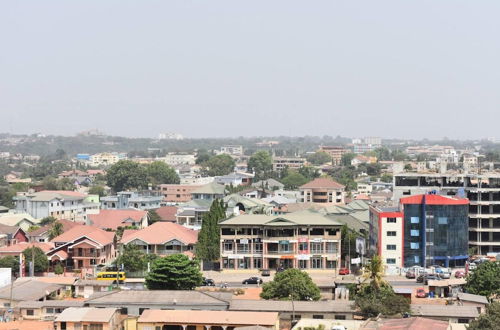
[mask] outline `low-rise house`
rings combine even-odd
[[[467,324],[479,317],[481,313],[481,309],[474,306],[445,305],[411,304],[411,316],[419,316],[439,320],[447,321],[453,323],[458,323]]]
[[[248,186],[252,184],[252,181],[255,175],[251,173],[246,173],[234,172],[227,175],[221,176],[215,178],[215,182],[219,184],[237,186]]]
[[[85,302],[87,306],[100,308],[107,307],[120,308],[122,315],[139,316],[146,310],[152,309],[187,310],[191,310],[224,311],[228,309],[230,300],[232,299],[232,293],[215,293],[196,291],[161,290],[147,291],[141,291],[129,290],[127,291],[115,291],[104,294],[94,298],[92,297]]]
[[[141,230],[125,232],[121,240],[121,245],[127,245],[131,244],[139,246],[143,248],[144,252],[148,254],[167,255],[179,253],[186,253],[191,256],[193,255],[195,245],[197,241],[198,232],[178,224],[167,222],[156,222],[151,225]]]
[[[4,308],[16,308],[20,302],[27,301],[39,301],[49,299],[54,299],[61,298],[66,293],[64,285],[52,283],[48,283],[35,280],[31,278],[20,278],[15,280],[12,286],[10,285],[0,288],[0,306]],[[12,300],[12,306],[10,303]]]
[[[75,221],[85,221],[87,213],[92,213],[92,211],[99,208],[99,204],[85,202],[87,195],[82,193],[71,191],[53,191],[45,190],[40,192],[23,194],[14,197],[17,212],[25,212],[36,218],[42,218],[50,216],[60,219],[67,219]]]
[[[223,198],[226,194],[226,189],[224,185],[214,182],[210,183],[202,186],[192,191],[192,200],[205,200],[212,201],[218,198]]]
[[[88,216],[87,225],[95,227],[106,230],[111,230],[116,231],[120,227],[127,227],[131,226],[134,227],[143,228],[147,227],[148,223],[148,212],[146,211],[129,209],[125,210],[105,209],[107,210],[102,210],[97,214],[92,214]]]
[[[489,304],[488,300],[485,296],[459,292],[457,295],[457,302],[459,305],[468,306],[473,306],[481,309],[481,313],[485,313],[486,312],[486,308]]]
[[[411,317],[407,318],[384,319],[382,318],[370,319],[364,322],[364,324],[358,330],[389,330],[400,329],[419,330],[423,329],[434,330],[443,330],[456,329],[454,328],[450,328],[449,322],[432,319],[421,317]]]
[[[88,329],[111,330],[118,330],[121,326],[121,319],[118,310],[114,308],[99,308],[77,307],[71,307],[66,309],[58,316],[56,318],[54,322],[55,329],[67,330]]]
[[[39,320],[46,321],[53,320],[67,308],[74,307],[84,307],[84,301],[78,300],[44,300],[42,301],[21,301],[17,306],[19,309],[20,318],[24,320]]]
[[[295,319],[307,318],[320,319],[352,320],[356,312],[353,301],[335,301],[331,300],[323,301],[294,301],[270,300],[260,300],[232,299],[229,309],[230,311],[265,312],[275,312],[279,313],[280,321],[290,321],[295,311]]]
[[[147,210],[159,208],[164,196],[157,193],[149,192],[133,192],[126,191],[122,192],[118,192],[116,196],[107,196],[101,198],[101,210],[114,209],[134,209]]]
[[[27,242],[28,238],[26,233],[23,229],[18,226],[11,226],[0,224],[0,247],[7,246],[14,244],[16,244],[22,242]]]
[[[345,186],[344,186],[337,182],[327,178],[317,178],[308,183],[302,185],[299,189],[301,193],[301,200],[299,200],[303,203],[307,202],[320,203],[335,203],[340,204],[344,203],[345,193]]]
[[[50,224],[28,232],[27,235],[29,242],[50,242],[50,231],[53,224]],[[82,223],[64,219],[59,219],[58,222],[62,224],[62,232],[65,232],[74,227],[83,225]]]
[[[88,271],[93,271],[96,265],[103,264],[109,264],[116,256],[113,242],[115,234],[92,226],[77,226],[54,238],[52,241],[56,246],[48,253],[51,263],[59,262],[63,262],[66,267],[77,269],[84,269]]]
[[[27,232],[30,227],[39,223],[41,219],[36,219],[29,214],[25,213],[12,213],[4,213],[0,214],[0,224],[10,226],[17,226]]]
[[[284,184],[274,179],[270,178],[270,179],[260,181],[252,183],[252,186],[258,188],[262,188],[270,190],[280,190],[284,189]]]
[[[175,206],[163,206],[155,210],[156,214],[160,217],[160,221],[175,222],[176,222],[176,216],[178,208]]]
[[[250,198],[242,196],[238,194],[233,194],[226,196],[223,200],[227,207],[226,213],[229,215],[252,214],[271,214],[272,212],[273,206],[262,200],[254,198]]]
[[[80,279],[74,284],[75,290],[75,296],[87,298],[91,297],[94,293],[101,292],[105,292],[110,291],[114,281],[112,280],[94,280]]]
[[[50,242],[36,242],[32,243],[26,242],[20,242],[20,243],[9,245],[11,246],[4,246],[0,248],[0,257],[6,256],[9,255],[14,256],[18,256],[22,253],[27,249],[29,248],[36,247],[40,248],[44,253],[48,253],[50,251],[54,248],[54,244]]]
[[[312,269],[323,269],[336,270],[340,265],[340,241],[341,237],[340,230],[342,224],[317,212],[309,211],[305,211],[276,216],[256,214],[236,216],[220,222],[221,236],[221,264],[223,269],[259,269],[263,268],[276,269],[280,267],[289,268]]]
[[[200,185],[176,184],[162,184],[158,186],[163,197],[163,201],[170,203],[181,203],[190,201],[192,197],[192,192],[197,189],[201,187]]]
[[[180,329],[201,329],[214,328],[229,329],[237,327],[252,326],[262,326],[268,329],[279,329],[279,324],[278,313],[272,312],[246,312],[224,311],[186,310],[145,310],[137,320],[137,330],[143,330],[160,328],[165,329],[175,328]]]

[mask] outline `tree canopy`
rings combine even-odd
[[[258,151],[249,158],[248,163],[248,171],[255,171],[255,181],[263,180],[267,179],[271,176],[273,167],[272,164],[272,158],[269,152],[261,150],[262,151]]]
[[[211,157],[200,165],[203,166],[203,174],[210,176],[221,176],[226,175],[230,173],[234,170],[235,164],[234,159],[230,156],[226,154],[223,154]]]
[[[147,264],[151,258],[148,258],[142,247],[132,244],[123,245],[123,249],[119,256],[116,260],[115,263],[119,266],[123,265],[125,271],[134,272],[141,271],[147,269]]]
[[[53,223],[58,220],[54,217],[52,216],[48,216],[46,217],[41,219],[41,222],[40,220],[39,225],[43,226],[52,224]]]
[[[95,185],[91,187],[90,186],[88,193],[93,195],[97,195],[100,197],[106,196],[105,195],[105,190],[103,186],[101,185]]]
[[[482,263],[478,265],[476,270],[468,275],[467,279],[467,283],[465,287],[468,293],[476,294],[485,296],[489,298],[500,295],[500,261],[496,261],[494,262],[488,262]]]
[[[11,268],[13,274],[19,271],[19,260],[17,257],[11,256],[7,255],[9,256],[7,256],[0,258],[0,268]]]
[[[320,300],[320,290],[307,273],[298,269],[292,268],[276,274],[273,281],[268,282],[263,285],[263,289],[260,295],[262,299],[276,299],[287,300],[291,299],[304,301],[309,300]]]
[[[194,260],[190,260],[185,254],[175,254],[173,255],[156,259],[153,263],[151,270],[146,277],[146,281],[145,283],[148,289],[153,290],[192,290],[197,286],[201,285],[202,281],[202,275],[198,262]]]
[[[323,151],[319,151],[317,152],[316,152],[307,156],[306,158],[308,162],[312,163],[314,165],[322,165],[328,163],[332,161],[332,157],[327,153]]]
[[[146,166],[146,170],[148,178],[148,181],[154,185],[165,184],[180,184],[180,179],[178,175],[174,169],[165,163],[161,161],[155,161],[150,164]]]
[[[147,188],[147,174],[145,168],[139,164],[130,160],[120,160],[109,168],[106,175],[107,179],[107,184],[116,192],[122,191],[127,189],[136,188]]]
[[[202,227],[198,235],[198,241],[196,247],[196,254],[198,258],[204,261],[215,261],[219,259],[220,255],[220,235],[219,222],[226,217],[226,208],[222,199],[215,199],[210,208],[209,212],[205,213],[203,217]]]
[[[479,316],[479,318],[469,323],[468,329],[473,330],[498,330],[500,327],[500,302],[494,302],[486,307],[486,313]]]
[[[49,240],[51,240],[56,237],[62,234],[63,232],[63,225],[60,221],[56,221],[52,223],[50,228],[49,231]]]
[[[288,174],[283,178],[282,177],[281,182],[285,185],[285,189],[295,190],[296,189],[301,186],[305,184],[310,180],[304,176],[296,171],[288,170]]]
[[[34,254],[34,271],[37,272],[42,272],[46,271],[49,265],[49,262],[45,253],[38,247],[27,248],[23,253],[25,258],[26,271],[28,272],[29,270],[29,264],[32,260],[32,254]]]

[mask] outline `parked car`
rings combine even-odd
[[[409,269],[406,273],[406,278],[411,279],[415,279],[416,277],[416,275],[414,271],[410,270]]]
[[[350,274],[350,272],[348,268],[340,268],[339,271],[339,275],[346,275]]]
[[[461,270],[457,270],[454,275],[455,275],[455,278],[464,278],[465,276],[465,272]]]
[[[215,281],[214,283],[213,279],[210,279],[203,277],[202,284],[202,286],[215,286]]]
[[[276,271],[278,273],[285,271],[285,268],[283,267],[278,267]]]
[[[473,270],[477,269],[477,264],[473,262],[469,264],[469,270]]]
[[[449,279],[451,278],[451,274],[448,272],[441,272],[440,274],[439,272],[439,277],[442,279]]]
[[[417,289],[416,296],[418,298],[425,298],[429,295],[428,294],[424,289],[420,288],[421,289]]]
[[[261,272],[261,276],[270,276],[270,270],[268,269],[262,269]]]
[[[262,284],[263,282],[263,280],[258,277],[251,277],[247,279],[242,282],[242,284]]]
[[[425,275],[423,281],[424,285],[428,285],[428,281],[433,280],[441,280],[441,278],[437,275],[431,274],[427,274],[429,275]]]

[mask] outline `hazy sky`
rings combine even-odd
[[[188,137],[280,135],[324,135],[402,137],[415,138],[464,138],[500,137],[500,1],[441,0],[417,1],[272,1],[188,1],[104,0],[66,1],[0,1],[0,131],[19,133],[37,132],[70,135],[82,130],[97,128],[109,134],[152,137],[163,131],[179,132]]]

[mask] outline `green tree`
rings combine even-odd
[[[121,160],[111,166],[111,167],[107,172],[107,184],[116,192],[122,191],[128,189],[139,189],[147,187],[147,176],[145,168],[137,163],[130,160]]]
[[[317,169],[310,166],[301,166],[298,170],[298,172],[309,180],[312,180],[319,177],[320,175],[319,171]]]
[[[198,262],[194,260],[190,260],[186,255],[180,254],[175,254],[173,255],[156,259],[153,263],[151,270],[146,277],[145,284],[149,290],[192,290],[197,286],[201,285],[202,281],[202,275]]]
[[[39,224],[39,225],[43,226],[52,224],[53,223],[57,220],[56,218],[52,216],[47,216],[49,217],[46,217],[42,219],[41,220]]]
[[[11,268],[13,274],[19,271],[19,260],[17,257],[11,256],[6,256],[1,258],[0,259],[0,268]]]
[[[500,302],[492,302],[486,309],[486,313],[481,315],[478,319],[474,320],[469,324],[468,329],[473,330],[496,330],[500,329]]]
[[[230,156],[226,154],[220,154],[222,155],[213,156],[207,161],[202,164],[203,168],[203,174],[210,176],[221,176],[226,175],[230,173],[234,170],[235,164],[234,159]]]
[[[148,225],[150,225],[158,221],[160,221],[162,220],[160,216],[157,214],[156,210],[152,209],[148,211]]]
[[[226,217],[226,208],[222,199],[215,199],[210,208],[209,212],[205,213],[203,217],[202,227],[198,235],[198,241],[196,245],[196,252],[197,258],[204,261],[211,262],[218,260],[220,257],[220,231],[219,222]]]
[[[301,174],[295,171],[290,170],[287,176],[282,179],[281,182],[285,185],[285,189],[295,190],[296,189],[301,186],[305,184],[310,180]]]
[[[199,150],[197,153],[197,155],[195,163],[198,165],[200,165],[206,162],[210,159],[211,155],[205,150]]]
[[[388,283],[384,283],[380,288],[376,289],[373,285],[363,284],[359,291],[355,296],[355,305],[368,317],[374,317],[380,314],[388,316],[409,312],[410,308],[408,300],[402,296],[395,294],[392,288]]]
[[[382,277],[384,271],[383,266],[382,259],[379,255],[374,255],[371,260],[369,264],[367,265],[365,273],[365,278],[370,280],[370,286],[372,286],[375,290],[379,290],[384,283],[385,285],[385,282]]]
[[[257,152],[250,157],[248,161],[248,171],[254,171],[255,175],[255,179],[256,181],[268,179],[271,175],[273,167],[272,164],[272,158],[270,154],[266,151],[261,150]]]
[[[174,169],[165,163],[161,161],[154,161],[146,167],[146,171],[148,176],[148,180],[154,185],[165,184],[180,184],[180,179],[178,175]]]
[[[389,174],[386,173],[382,175],[380,180],[383,182],[385,182],[389,183],[393,181],[393,176]]]
[[[413,168],[411,164],[407,164],[404,166],[404,170],[407,171],[412,171]]]
[[[490,299],[499,295],[500,295],[500,261],[489,262],[481,263],[474,272],[470,273],[467,278],[467,283],[465,287],[468,293],[486,296]]]
[[[90,186],[88,193],[92,195],[97,195],[100,197],[106,196],[105,195],[105,190],[103,186],[99,185],[95,185],[91,187]]]
[[[391,151],[387,148],[385,147],[381,147],[374,150],[374,156],[380,161],[386,161],[391,160]]]
[[[54,268],[54,272],[56,275],[60,275],[64,273],[64,269],[62,265],[59,263],[58,262]]]
[[[328,163],[332,161],[332,157],[327,153],[323,151],[319,151],[309,155],[306,157],[308,162],[312,163],[314,165],[322,165]]]
[[[29,262],[32,261],[32,256],[34,253],[34,268],[35,272],[42,272],[46,271],[49,265],[48,259],[44,252],[38,247],[33,247],[25,250],[24,249],[23,255],[24,253],[26,267],[26,271],[29,271]]]
[[[147,268],[147,264],[145,260],[146,259],[146,255],[141,247],[133,244],[123,245],[123,251],[115,261],[117,265],[123,265],[126,271],[135,272],[144,270]]]
[[[307,273],[298,269],[291,268],[276,274],[273,281],[268,282],[263,285],[262,293],[260,294],[261,298],[268,300],[271,299],[278,299],[287,300],[291,299],[304,301],[309,300],[320,300],[320,290]]]
[[[346,153],[342,155],[341,160],[341,164],[344,166],[351,166],[351,162],[356,156],[356,154],[354,153]]]
[[[64,230],[62,222],[56,221],[54,222],[53,222],[49,230],[49,240],[51,240],[58,236],[62,234]]]

